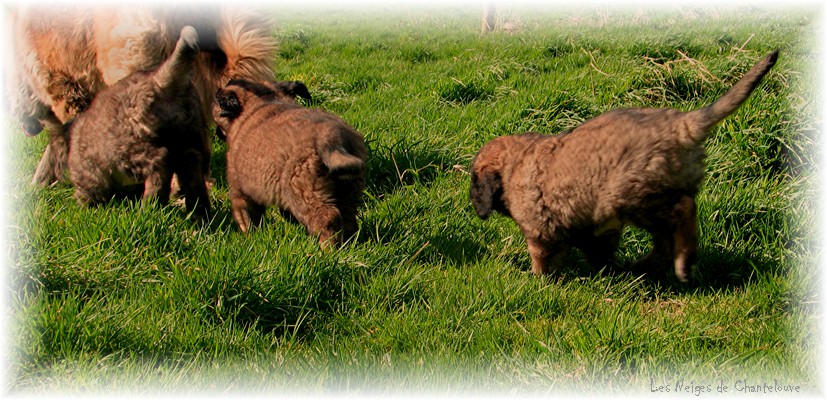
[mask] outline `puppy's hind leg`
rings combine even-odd
[[[170,187],[172,174],[168,169],[159,167],[153,172],[147,175],[144,185],[144,192],[142,197],[142,201],[144,204],[151,199],[156,199],[159,205],[165,205],[169,202],[170,192]]]
[[[175,168],[176,173],[183,192],[187,211],[194,212],[197,217],[208,220],[210,212],[210,205],[208,192],[205,181],[205,176],[201,166],[202,165],[200,153],[194,150],[188,150],[183,153]]]
[[[87,207],[92,206],[96,206],[105,203],[110,198],[107,198],[108,191],[101,188],[90,190],[84,187],[76,186],[74,196],[77,202],[82,205]]]
[[[674,265],[676,277],[683,282],[687,282],[691,271],[690,270],[696,259],[698,240],[697,217],[696,204],[694,198],[685,195],[678,204],[673,209],[673,220],[675,224],[674,237]]]
[[[673,258],[674,240],[671,229],[660,227],[661,228],[643,227],[649,232],[652,237],[653,247],[649,253],[641,259],[633,263],[631,270],[636,274],[646,274],[660,278],[665,278],[668,271],[666,267]]]
[[[653,216],[645,220],[636,221],[636,225],[645,229],[652,235],[653,249],[648,255],[634,265],[633,270],[637,273],[654,273],[660,275],[666,275],[669,263],[673,264],[676,276],[681,282],[687,282],[691,267],[695,262],[697,247],[697,227],[696,204],[692,197],[684,195],[665,213],[652,213],[660,216]]]
[[[310,234],[319,238],[320,246],[324,249],[340,246],[343,242],[342,232],[344,228],[344,222],[341,213],[335,206],[329,205],[323,205],[312,211],[311,217],[307,219],[306,228]]]
[[[336,201],[331,192],[331,188],[326,183],[313,189],[301,187],[295,184],[299,182],[304,183],[308,182],[319,183],[316,177],[306,175],[301,179],[294,180],[291,189],[295,195],[282,199],[282,206],[300,223],[304,226],[309,234],[318,238],[320,246],[325,250],[332,246],[337,247],[343,243],[342,234],[344,223],[342,212],[337,206]]]
[[[102,204],[112,199],[113,196],[112,185],[107,174],[99,169],[97,164],[90,162],[85,162],[74,165],[70,170],[70,177],[75,189],[74,196],[78,203],[85,206],[92,206]]]
[[[342,231],[341,233],[343,241],[350,240],[355,235],[359,228],[358,222],[359,206],[361,202],[364,184],[363,179],[361,178],[354,181],[341,181],[336,183],[336,199],[335,203],[341,215],[342,221]]]
[[[340,210],[335,206],[335,202],[323,193],[318,192],[313,196],[306,194],[304,198],[298,201],[290,201],[285,207],[294,218],[305,227],[309,235],[318,237],[320,246],[325,250],[332,246],[339,246],[343,243],[342,234],[344,222]]]

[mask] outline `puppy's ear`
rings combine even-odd
[[[235,92],[231,91],[219,90],[216,96],[216,101],[221,110],[220,116],[231,120],[239,116],[242,111],[242,106]]]
[[[304,83],[300,81],[286,81],[284,82],[279,82],[278,87],[287,93],[294,98],[301,98],[307,101],[312,101],[312,97]]]
[[[499,175],[489,171],[479,174],[472,172],[470,194],[470,199],[475,208],[478,217],[482,219],[487,219],[491,214],[494,209],[501,208],[496,206],[501,202],[502,190],[502,182]]]

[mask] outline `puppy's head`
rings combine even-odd
[[[503,198],[503,170],[503,164],[507,149],[508,137],[502,137],[493,140],[481,148],[472,161],[471,174],[470,199],[480,219],[487,219],[493,211],[498,211],[508,216],[509,214]]]
[[[523,150],[532,143],[543,136],[532,132],[515,136],[507,136],[496,138],[482,147],[472,161],[471,174],[470,199],[475,208],[477,215],[483,219],[487,219],[493,211],[497,211],[506,216],[510,217],[510,212],[507,203],[507,195],[504,191],[503,182],[510,178],[510,172],[513,163],[524,154]]]
[[[220,129],[224,130],[228,130],[231,124],[241,113],[243,109],[242,101],[245,97],[245,93],[237,87],[229,86],[218,90],[215,97],[215,103],[212,111],[213,117]]]
[[[256,82],[240,79],[234,79],[229,82],[225,88],[219,90],[216,96],[216,100],[213,110],[213,116],[218,126],[216,133],[221,139],[225,139],[222,131],[227,132],[232,123],[244,110],[254,104],[264,102],[283,102],[297,104],[296,97],[311,101],[312,98],[306,86],[300,81],[271,82],[267,81]]]

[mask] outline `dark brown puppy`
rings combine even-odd
[[[587,121],[570,132],[556,136],[548,136],[532,133],[494,139],[480,150],[473,161],[470,197],[479,217],[485,219],[495,210],[513,218],[525,236],[532,262],[532,271],[537,274],[556,272],[571,246],[581,248],[592,265],[603,265],[612,259],[624,226],[631,224],[647,230],[653,237],[653,250],[636,265],[641,272],[663,271],[672,262],[677,279],[686,282],[695,259],[697,244],[697,224],[695,198],[704,176],[705,140],[713,126],[738,108],[746,99],[777,60],[777,50],[762,60],[725,94],[710,106],[692,112],[683,112],[672,109],[626,109],[610,111]]]
[[[170,58],[156,70],[149,72],[136,72],[99,93],[88,109],[68,125],[67,131],[71,140],[69,155],[70,178],[76,189],[75,196],[80,203],[93,205],[105,202],[133,185],[143,184],[143,198],[157,198],[160,203],[166,204],[169,198],[172,175],[177,174],[185,196],[187,208],[201,217],[208,217],[209,203],[204,175],[208,168],[210,153],[206,132],[206,122],[200,110],[201,104],[191,81],[195,57],[198,53],[197,32],[191,27],[185,27]]]
[[[210,120],[214,94],[231,79],[240,77],[256,80],[273,79],[276,42],[272,33],[272,13],[253,7],[234,4],[122,4],[113,5],[45,4],[19,4],[12,8],[9,21],[14,63],[5,86],[12,115],[21,118],[26,134],[35,135],[45,126],[49,129],[50,140],[33,177],[32,183],[47,185],[65,178],[69,142],[60,128],[65,123],[87,108],[96,94],[134,72],[156,69],[172,52],[181,29],[187,25],[195,27],[199,33],[200,52],[196,57],[192,81],[200,100],[204,118]]]
[[[291,101],[279,101],[283,96],[298,93],[304,85],[292,87],[288,84],[256,83],[240,80],[234,80],[216,94],[217,106],[213,111],[216,122],[226,135],[228,144],[227,159],[227,177],[234,216],[242,232],[248,232],[251,226],[259,223],[267,206],[276,205],[285,213],[304,225],[310,234],[318,237],[322,246],[339,245],[358,230],[357,213],[364,186],[364,174],[367,151],[362,135],[338,117],[320,110],[302,107]]]

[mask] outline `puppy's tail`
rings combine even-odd
[[[330,174],[334,176],[339,180],[353,180],[358,178],[362,175],[365,168],[365,164],[364,160],[352,155],[342,148],[331,151],[322,155],[323,162],[327,167]]]
[[[360,179],[363,175],[365,168],[365,157],[363,148],[345,143],[320,143],[317,144],[317,150],[321,157],[323,164],[328,168],[329,174],[338,180],[343,181]]]
[[[719,99],[707,107],[687,113],[686,117],[690,130],[689,139],[696,143],[704,141],[708,135],[709,130],[715,125],[732,113],[749,97],[752,92],[760,83],[762,79],[776,63],[779,51],[775,50],[760,61]]]
[[[190,26],[185,26],[181,31],[179,39],[171,56],[158,69],[154,75],[155,82],[162,88],[169,88],[182,86],[186,83],[190,82],[190,76],[193,70],[195,58],[199,51],[197,30]]]

